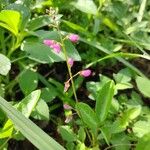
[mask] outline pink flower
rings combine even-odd
[[[68,65],[69,63],[70,67],[72,67],[74,63],[74,59],[73,58],[69,58],[68,61]]]
[[[51,40],[47,39],[43,41],[44,44],[48,46],[52,46],[50,45],[54,44],[54,40]]]
[[[65,110],[71,110],[72,108],[70,105],[66,104],[63,105],[63,106]]]
[[[49,46],[57,53],[60,53],[61,49],[61,47],[59,43],[55,43]]]
[[[43,41],[43,43],[53,49],[56,53],[60,53],[61,49],[61,47],[59,43],[53,40],[47,39]]]
[[[68,37],[71,42],[76,43],[78,42],[79,38],[79,36],[75,34],[70,34]]]
[[[88,70],[84,70],[80,71],[80,75],[84,77],[86,77],[90,76],[92,72],[90,71],[92,70],[86,69]]]

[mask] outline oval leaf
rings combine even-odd
[[[38,78],[37,73],[33,71],[28,69],[29,70],[24,70],[20,76],[19,75],[19,79],[18,82],[19,80],[19,85],[24,94],[26,95],[30,93],[37,88],[38,82]]]
[[[19,34],[18,33],[19,27],[20,17],[20,13],[18,11],[10,10],[4,10],[0,12],[0,26],[1,26],[13,33],[15,35]]]
[[[91,129],[95,130],[98,126],[98,119],[95,113],[90,106],[84,103],[81,102],[76,104],[76,108],[79,113],[79,117],[81,114],[81,117],[85,124]]]
[[[11,64],[10,61],[5,55],[1,54],[0,55],[0,73],[1,75],[5,75],[6,76],[11,68]]]
[[[89,14],[92,14],[96,15],[97,13],[97,8],[94,2],[92,1],[94,0],[79,0],[76,2],[72,2],[72,5],[81,11]]]
[[[105,83],[101,89],[100,88],[99,94],[96,100],[96,108],[95,108],[97,116],[99,117],[100,121],[101,122],[102,122],[106,119],[109,109],[111,105],[114,93],[114,82],[112,81],[108,81],[110,82]]]
[[[149,89],[150,85],[150,80],[146,78],[138,76],[136,79],[136,83],[138,88],[143,95],[147,97],[150,97],[150,87]]]

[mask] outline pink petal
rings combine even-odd
[[[75,34],[70,34],[69,37],[68,37],[71,42],[76,43],[79,41],[79,36]]]
[[[80,71],[80,75],[84,77],[86,77],[90,76],[92,72],[90,71],[92,70],[86,69],[88,70],[84,70]]]
[[[72,67],[74,63],[74,59],[73,58],[69,58],[68,61],[68,65],[69,63],[70,67]]]
[[[54,40],[51,40],[47,39],[43,41],[44,44],[48,46],[52,46],[50,45],[54,44]]]
[[[59,43],[55,43],[53,44],[49,47],[53,48],[56,53],[60,53],[61,49],[61,47]]]
[[[65,110],[71,110],[72,108],[70,105],[66,104],[63,105],[63,106]]]

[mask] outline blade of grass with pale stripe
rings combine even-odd
[[[39,149],[42,150],[66,150],[63,147],[52,138],[43,131],[35,124],[29,119],[25,117],[22,113],[15,109],[14,107],[1,97],[0,98],[0,107],[7,115],[13,122],[14,124],[21,133],[34,145]]]

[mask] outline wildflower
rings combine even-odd
[[[67,92],[70,86],[70,84],[67,80],[67,82],[65,82],[64,91],[65,92]]]
[[[47,39],[43,41],[44,44],[48,46],[50,46],[54,44],[54,40]]]
[[[79,36],[75,34],[70,34],[68,37],[71,42],[76,43],[79,41]]]
[[[65,123],[69,123],[73,118],[72,115],[68,115],[65,120]]]
[[[57,53],[60,53],[61,49],[61,47],[59,43],[55,43],[49,46]]]
[[[64,104],[63,107],[65,110],[71,110],[72,108],[70,105],[66,104]]]
[[[80,75],[84,77],[87,77],[91,75],[91,70],[89,69],[85,70],[80,71]]]
[[[59,43],[53,40],[47,39],[43,41],[43,43],[53,49],[56,53],[60,53],[61,49],[61,47]]]
[[[72,67],[74,63],[74,59],[73,58],[69,58],[68,61],[68,65],[69,63],[70,67]]]

